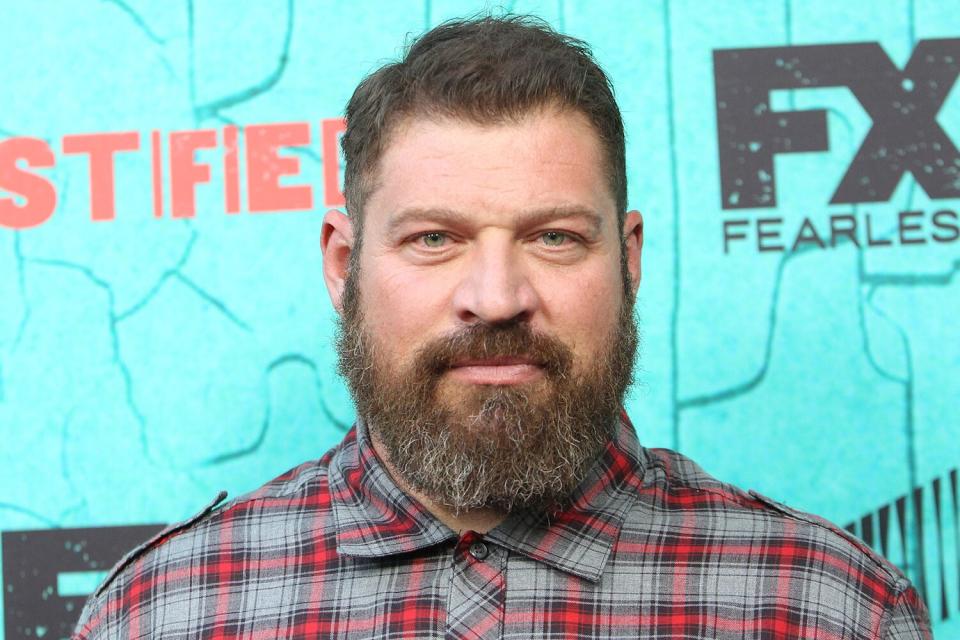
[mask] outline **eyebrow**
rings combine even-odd
[[[593,233],[599,234],[603,226],[603,216],[589,208],[577,205],[549,207],[520,212],[517,217],[522,226],[538,226],[556,220],[571,218],[581,218],[586,220],[591,226]],[[387,226],[387,234],[392,235],[399,228],[405,224],[415,221],[429,221],[452,225],[469,225],[473,220],[473,216],[461,211],[442,208],[411,208],[402,210],[394,216]]]

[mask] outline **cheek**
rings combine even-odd
[[[446,294],[442,284],[406,268],[375,268],[367,270],[361,290],[361,299],[368,328],[377,339],[384,351],[395,355],[397,360],[409,357],[411,351],[424,342],[425,337],[432,335],[445,316],[445,304]]]
[[[606,268],[585,272],[574,278],[569,277],[559,278],[544,288],[544,310],[551,331],[573,347],[576,354],[581,358],[594,356],[616,324],[623,294],[622,280],[618,268],[615,274]]]

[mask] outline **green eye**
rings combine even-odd
[[[542,241],[548,246],[562,246],[568,238],[567,234],[557,231],[547,231],[541,235]]]
[[[437,232],[425,233],[421,238],[422,241],[425,246],[431,248],[439,248],[445,243],[446,237],[444,234]]]

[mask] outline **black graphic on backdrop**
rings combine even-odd
[[[960,152],[935,118],[960,73],[960,39],[920,40],[903,70],[897,67],[877,42],[721,50],[714,51],[717,123],[723,210],[777,206],[774,154],[829,150],[826,110],[771,111],[770,91],[827,87],[848,87],[872,120],[872,125],[831,199],[833,205],[888,201],[904,173],[909,172],[931,199],[960,198]]]
[[[953,469],[942,477],[937,477],[927,486],[915,487],[910,494],[902,495],[848,524],[845,528],[902,568],[927,604],[933,619],[945,620],[960,612],[960,485],[958,469]],[[928,542],[931,536],[935,541],[935,548],[929,548]],[[956,566],[948,567],[947,562],[951,555]],[[955,585],[948,578],[952,573],[956,579]],[[947,533],[953,531],[952,541]]]
[[[70,595],[61,594],[59,588],[63,574],[107,571],[127,552],[160,530],[163,525],[141,525],[135,526],[2,532],[4,639],[11,640],[46,638],[68,638],[78,618],[87,595],[82,593]]]

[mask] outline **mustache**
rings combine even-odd
[[[543,332],[537,331],[521,320],[502,324],[479,323],[467,326],[452,333],[433,340],[421,347],[414,360],[420,373],[430,377],[437,377],[453,367],[457,362],[467,359],[489,359],[501,357],[513,357],[527,359],[543,368],[548,377],[563,378],[569,373],[574,357],[572,350],[561,340]]]

